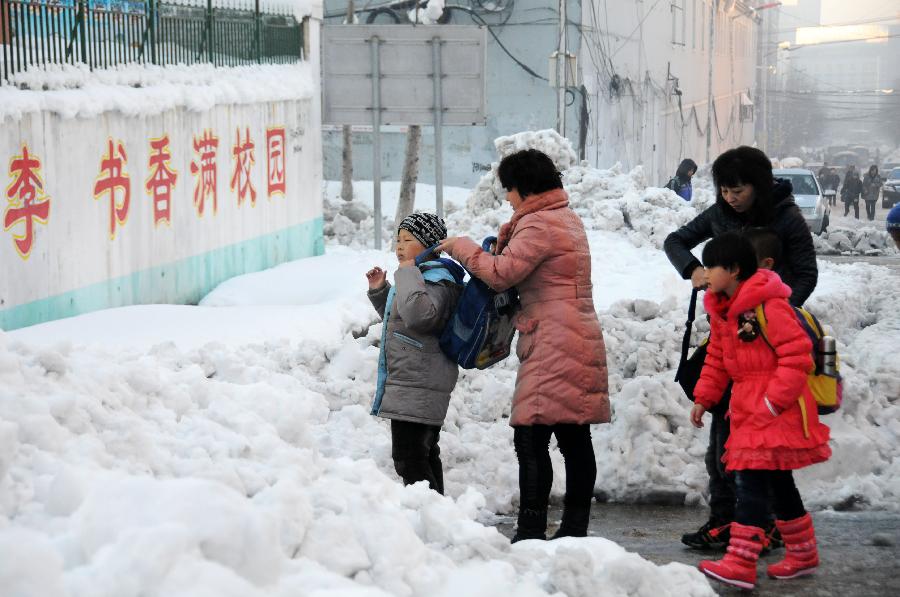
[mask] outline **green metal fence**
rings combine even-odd
[[[206,0],[205,6],[191,6],[151,0],[0,0],[0,84],[9,81],[13,75],[35,65],[62,64],[84,64],[92,69],[132,63],[165,65],[206,63],[221,66],[232,66],[259,63],[289,63],[303,60],[303,29],[291,14],[267,14],[256,0],[254,10],[241,10],[215,7],[213,0]]]

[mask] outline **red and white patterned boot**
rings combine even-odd
[[[746,589],[753,589],[756,583],[757,571],[757,561],[764,542],[765,532],[762,528],[743,525],[735,522],[731,524],[731,534],[725,557],[718,561],[706,560],[700,562],[698,567],[705,575],[731,585]]]
[[[769,577],[779,579],[788,579],[810,574],[815,571],[819,563],[817,545],[811,516],[807,513],[802,517],[787,521],[776,520],[776,525],[781,533],[785,544],[786,556],[782,561],[768,566],[767,573]]]

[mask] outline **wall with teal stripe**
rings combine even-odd
[[[268,234],[180,260],[17,306],[0,311],[0,329],[10,330],[102,309],[138,304],[166,303],[171,304],[195,304],[220,283],[232,277],[269,268],[283,262],[324,254],[323,219],[318,218]]]

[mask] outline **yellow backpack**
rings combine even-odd
[[[811,340],[812,346],[813,367],[808,374],[807,385],[818,406],[818,414],[823,415],[832,413],[838,410],[841,406],[843,394],[843,382],[840,372],[840,361],[835,348],[834,353],[834,373],[826,373],[823,367],[826,357],[832,356],[823,351],[820,341],[825,334],[823,329],[817,318],[805,309],[800,307],[793,307],[796,316],[798,321]],[[768,345],[773,348],[767,337],[767,322],[763,305],[758,305],[755,310],[762,336]],[[808,438],[807,416],[805,403],[801,398],[799,402],[803,419],[804,433]]]

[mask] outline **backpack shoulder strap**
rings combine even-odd
[[[430,261],[419,265],[419,268],[422,273],[425,280],[429,282],[436,283],[442,281],[448,281],[452,283],[457,283],[456,280],[442,263]]]
[[[687,361],[693,324],[696,313],[696,306],[699,289],[693,288],[688,310],[688,315],[685,332],[682,341],[682,347],[678,370],[676,372],[675,382],[679,380],[682,369]]]
[[[759,322],[760,334],[767,345],[774,351],[776,350],[768,338],[767,327],[767,320],[764,309],[764,303],[756,306],[755,311],[758,324]]]

